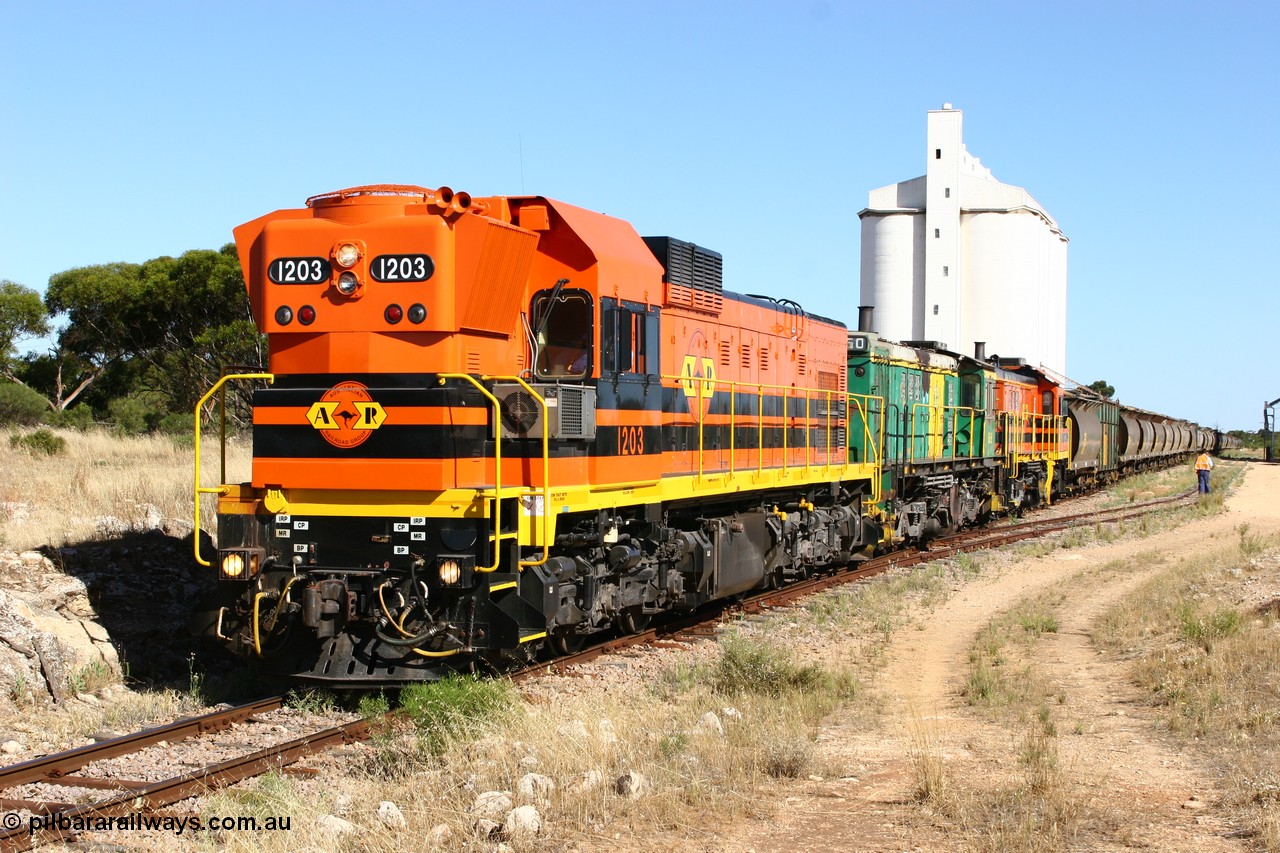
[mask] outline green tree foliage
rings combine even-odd
[[[10,446],[14,448],[21,448],[34,456],[52,456],[61,454],[66,448],[67,442],[63,437],[57,435],[47,428],[41,428],[27,434],[15,434],[10,436]]]
[[[191,250],[177,258],[160,257],[141,264],[111,263],[67,270],[51,277],[46,297],[50,310],[65,313],[68,322],[60,337],[56,364],[35,359],[28,365],[33,376],[40,373],[61,406],[71,403],[92,383],[109,386],[108,400],[144,392],[149,396],[117,405],[118,413],[129,413],[127,429],[135,429],[139,399],[160,407],[159,413],[189,411],[205,390],[216,381],[225,365],[257,365],[265,358],[265,340],[254,327],[234,245],[228,244],[219,251]],[[77,388],[67,395],[61,392],[73,382]]]
[[[1227,432],[1227,434],[1241,441],[1241,448],[1259,448],[1264,447],[1266,438],[1264,429],[1252,430],[1247,430],[1235,429]]]
[[[1089,384],[1088,387],[1103,396],[1109,398],[1113,398],[1115,394],[1116,389],[1104,380],[1098,380]]]
[[[0,425],[7,426],[20,425],[29,426],[38,424],[49,411],[48,401],[39,393],[23,384],[13,382],[0,382]]]
[[[39,293],[22,285],[6,279],[0,281],[0,374],[12,381],[18,380],[16,370],[19,365],[16,349],[18,343],[25,339],[48,334],[48,313]]]

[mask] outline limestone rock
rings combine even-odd
[[[353,834],[357,831],[357,827],[352,823],[335,815],[325,814],[316,819],[316,827],[324,834],[337,837]]]
[[[529,805],[524,805],[511,810],[503,823],[503,832],[508,837],[515,837],[535,835],[541,832],[542,826],[542,818],[536,807]]]
[[[652,786],[647,777],[636,771],[632,770],[623,774],[614,781],[614,789],[617,794],[632,800],[638,800],[651,792]]]
[[[487,791],[478,795],[471,808],[470,813],[480,818],[486,818],[497,821],[503,819],[513,806],[512,800],[506,792],[498,791]]]
[[[452,828],[447,824],[442,823],[434,826],[429,830],[426,836],[426,840],[432,847],[439,848],[450,846],[454,835]]]
[[[516,793],[519,800],[525,802],[549,803],[552,795],[556,789],[556,785],[550,777],[534,773],[529,773],[521,777],[517,785]]]
[[[701,716],[696,725],[696,730],[702,733],[720,736],[724,736],[724,729],[720,719],[714,712],[708,711]]]
[[[379,805],[377,811],[377,815],[380,821],[386,826],[394,829],[407,827],[407,821],[403,813],[397,805],[391,801],[382,801]]]
[[[476,836],[482,838],[489,838],[501,831],[502,825],[495,821],[487,818],[478,818],[473,825],[473,829]]]
[[[601,786],[604,781],[603,773],[597,769],[593,769],[584,772],[573,781],[571,785],[571,789],[576,792],[581,793],[587,792],[595,789]]]

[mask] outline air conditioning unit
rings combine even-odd
[[[558,384],[530,386],[545,399],[545,412],[548,418],[548,431],[550,439],[594,439],[596,435],[596,390],[590,387]],[[544,408],[524,387],[517,384],[495,384],[493,392],[499,401],[502,438],[541,440]]]

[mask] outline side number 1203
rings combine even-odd
[[[619,455],[644,455],[644,432],[641,426],[622,426],[619,431]]]

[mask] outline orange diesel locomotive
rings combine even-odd
[[[724,291],[719,254],[673,238],[641,238],[627,222],[541,197],[474,198],[445,189],[373,185],[312,197],[304,208],[277,211],[234,229],[255,319],[271,342],[268,372],[224,377],[267,380],[254,394],[252,482],[196,489],[217,494],[218,552],[196,558],[218,568],[218,592],[206,610],[207,631],[235,650],[299,679],[374,684],[434,678],[445,668],[531,659],[544,648],[564,652],[603,629],[640,630],[653,613],[693,607],[865,555],[882,541],[876,458],[850,458],[848,429],[870,431],[869,399],[846,393],[847,331],[843,324],[804,313],[796,304]]]

